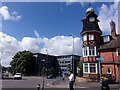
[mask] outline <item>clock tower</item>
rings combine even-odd
[[[83,77],[96,78],[100,77],[99,76],[99,68],[98,61],[95,59],[99,57],[98,49],[100,46],[100,36],[102,35],[102,31],[100,29],[98,24],[99,20],[97,19],[97,15],[95,13],[93,8],[88,8],[86,11],[86,17],[82,19],[83,25],[82,32],[80,33],[82,37],[83,43],[83,55],[84,59],[83,66]]]

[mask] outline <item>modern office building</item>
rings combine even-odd
[[[75,55],[69,55],[55,56],[44,54],[39,53],[35,53],[34,55],[36,59],[35,60],[35,65],[34,66],[35,72],[34,72],[36,76],[41,76],[42,74],[43,67],[45,69],[46,75],[47,73],[49,70],[49,69],[54,68],[55,72],[54,74],[59,75],[57,74],[62,74],[62,72],[66,73],[67,75],[69,71],[73,71],[73,72],[77,73],[77,62],[81,60],[82,60],[81,56]],[[74,66],[74,71],[73,69]]]
[[[35,68],[34,66],[35,70],[35,75],[37,76],[41,76],[42,74],[43,67],[45,69],[46,75],[47,73],[52,67],[55,71],[55,73],[53,74],[57,75],[59,70],[59,65],[57,59],[57,57],[55,56],[45,54],[39,53],[35,53],[34,56],[36,57],[35,62]]]
[[[58,64],[59,62],[60,71],[63,73],[68,74],[70,70],[71,71],[72,71],[77,74],[77,65],[78,61],[82,60],[81,56],[75,55],[63,55],[61,56],[57,56]]]

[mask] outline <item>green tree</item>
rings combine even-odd
[[[31,75],[33,73],[34,61],[35,57],[33,57],[33,54],[29,51],[25,51],[27,50],[20,52],[16,53],[16,54],[13,58],[13,59],[10,63],[12,72],[13,74],[17,73],[21,73],[25,75]]]
[[[83,60],[81,60],[78,62],[78,66],[79,70],[78,72],[79,76],[83,76]]]
[[[55,74],[55,70],[52,66],[48,71],[48,74]]]

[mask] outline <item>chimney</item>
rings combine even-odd
[[[113,38],[117,36],[116,31],[116,26],[114,21],[112,19],[110,23],[111,31],[111,35]]]

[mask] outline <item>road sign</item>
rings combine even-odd
[[[96,60],[101,61],[105,60],[103,59],[105,58],[96,58]]]

